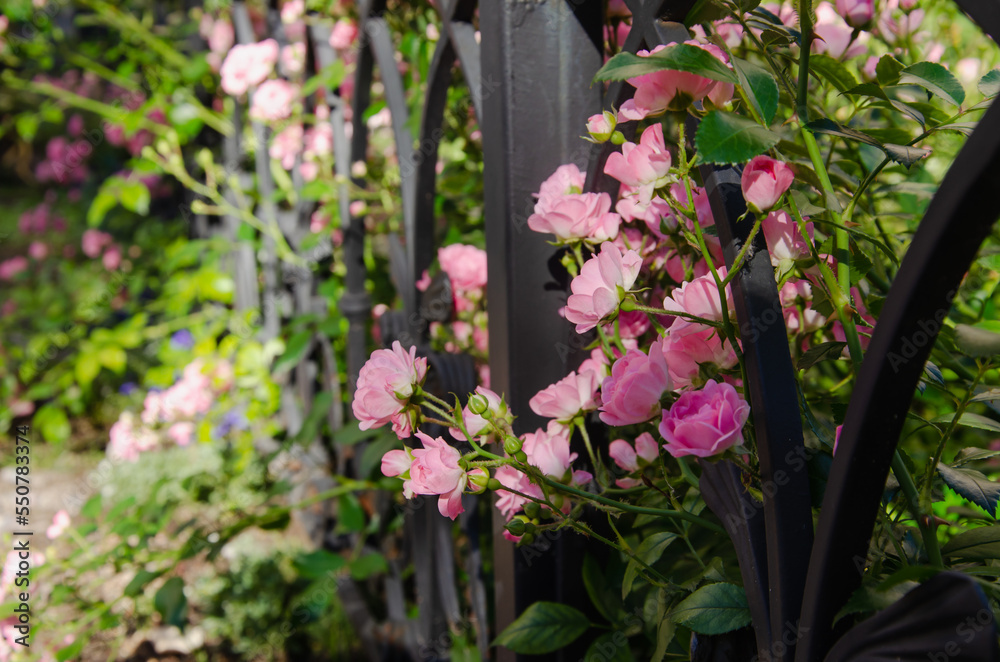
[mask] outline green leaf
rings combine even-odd
[[[550,653],[562,648],[578,638],[589,626],[589,621],[583,613],[571,606],[550,602],[536,602],[530,606],[496,638],[492,645],[497,646],[504,646],[518,653],[535,655]]]
[[[377,434],[377,430],[372,429],[366,430],[361,430],[357,421],[350,421],[342,428],[334,432],[333,439],[334,443],[340,445],[353,445],[365,440],[371,438]]]
[[[698,163],[727,164],[743,163],[773,147],[780,140],[778,135],[750,120],[735,114],[719,111],[711,111],[699,124],[695,138]]]
[[[694,592],[674,608],[672,615],[677,621],[699,634],[713,635],[726,633],[746,626],[751,620],[745,593],[741,587],[726,583],[717,583],[705,586]]]
[[[648,565],[656,563],[661,557],[666,547],[676,539],[677,535],[671,532],[659,532],[647,537],[643,540],[635,551],[635,556]],[[625,574],[622,587],[622,600],[626,598],[631,591],[635,579],[640,575],[641,566],[634,559],[630,559]]]
[[[959,425],[996,432],[1000,432],[1000,423],[981,415],[967,412],[963,413],[958,422]],[[939,416],[931,421],[935,423],[950,423],[954,416],[953,412]]]
[[[875,97],[884,100],[888,100],[887,96],[880,86],[876,83],[866,82],[853,87],[842,93],[847,95]]]
[[[74,372],[77,383],[85,388],[89,386],[101,371],[101,363],[95,354],[85,352],[80,354],[77,358],[74,369]]]
[[[357,498],[350,494],[340,495],[338,502],[338,518],[336,530],[340,532],[358,532],[364,529],[366,522],[365,514]]]
[[[859,82],[854,75],[840,61],[825,54],[812,54],[809,59],[810,69],[831,83],[839,92],[843,93],[857,86]]]
[[[1000,558],[1000,526],[994,525],[977,528],[963,532],[950,540],[941,550],[943,555],[974,560],[986,560]]]
[[[754,64],[738,58],[732,58],[732,65],[739,79],[740,86],[746,93],[748,98],[764,121],[769,124],[773,121],[778,107],[779,92],[776,81],[768,71]]]
[[[805,370],[820,362],[827,360],[836,360],[840,358],[844,347],[846,347],[846,342],[838,342],[833,341],[822,343],[812,347],[804,353],[798,360],[795,367],[800,370]]]
[[[150,582],[163,574],[159,572],[152,572],[145,570],[139,570],[135,576],[124,589],[124,595],[128,597],[134,597],[140,594],[145,586]]]
[[[294,334],[288,341],[284,353],[276,362],[273,369],[273,374],[278,375],[291,369],[299,363],[304,357],[311,344],[313,333],[312,329]]]
[[[602,635],[596,639],[588,648],[583,660],[600,660],[604,662],[634,662],[634,658],[630,649],[627,636],[620,630]]]
[[[53,404],[46,404],[36,412],[33,421],[33,425],[38,428],[43,440],[55,444],[62,443],[69,439],[71,430],[68,418],[64,410]]]
[[[101,364],[114,372],[118,374],[122,374],[126,367],[127,356],[125,352],[121,347],[108,345],[103,347],[98,351],[97,356]]]
[[[994,69],[983,76],[977,84],[978,90],[987,98],[995,96],[1000,92],[1000,69]]]
[[[617,607],[622,606],[615,593],[618,592],[609,586],[609,579],[606,575],[606,569],[601,567],[596,559],[589,552],[584,559],[582,573],[585,588],[592,603],[599,613],[610,622],[615,622]]]
[[[625,51],[614,56],[595,74],[595,81],[623,80],[645,74],[666,70],[682,71],[696,74],[710,79],[734,84],[738,82],[737,77],[728,66],[709,52],[698,47],[682,43],[675,43],[653,54],[643,57]]]
[[[1000,450],[995,450],[976,448],[969,448],[961,449],[957,454],[951,466],[956,468],[962,465],[991,458],[1000,455]]]
[[[342,556],[322,549],[297,556],[292,563],[298,573],[307,579],[319,579],[336,572],[345,566],[347,562]]]
[[[55,653],[55,658],[57,662],[64,662],[75,659],[79,659],[85,644],[90,640],[86,637],[78,637],[75,641],[67,646],[60,649]]]
[[[685,26],[690,26],[707,23],[712,23],[728,16],[730,11],[726,7],[716,0],[697,0],[692,7],[683,22]]]
[[[165,623],[181,627],[186,623],[187,602],[184,592],[184,581],[179,577],[172,577],[159,589],[154,597],[154,607],[161,616]]]
[[[955,328],[955,343],[962,352],[971,357],[986,357],[1000,354],[1000,334],[992,331],[963,324],[957,324]]]
[[[100,224],[110,210],[118,203],[115,197],[107,191],[100,190],[94,198],[87,212],[87,222],[90,227],[94,227]]]
[[[355,559],[349,563],[349,570],[352,578],[356,580],[363,580],[375,574],[387,572],[389,568],[385,558],[381,553],[373,552]]]
[[[814,120],[806,124],[806,128],[815,133],[819,133],[836,136],[849,140],[857,141],[877,147],[882,149],[882,143],[871,136],[862,132],[843,125],[827,118]]]
[[[919,148],[905,145],[889,144],[885,144],[881,147],[888,157],[894,161],[903,165],[908,169],[916,162],[926,157],[931,153],[930,149]]]
[[[960,106],[965,99],[965,92],[960,82],[942,65],[930,62],[920,62],[904,68],[900,73],[899,83],[917,85],[927,90],[933,94],[956,106]]]
[[[964,498],[981,508],[992,517],[996,515],[998,501],[1000,497],[1000,485],[992,481],[979,471],[965,468],[953,468],[943,464],[939,464],[937,470],[943,481],[952,489]]]
[[[905,66],[890,54],[885,54],[880,59],[876,66],[876,77],[879,84],[884,86],[896,84],[899,81],[900,73]]]

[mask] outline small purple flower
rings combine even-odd
[[[130,381],[122,384],[119,389],[119,393],[123,395],[128,396],[135,392],[138,387],[136,383]]]
[[[171,335],[170,344],[171,348],[176,350],[183,349],[191,349],[195,342],[193,337],[189,330],[183,329]]]
[[[216,429],[216,436],[227,436],[232,430],[245,430],[249,428],[249,422],[242,412],[236,408],[227,412],[223,415],[222,419]]]

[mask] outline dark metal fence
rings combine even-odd
[[[435,318],[436,302],[422,300],[414,284],[433,259],[439,236],[434,217],[435,169],[447,96],[456,65],[461,70],[483,133],[492,384],[519,414],[516,433],[534,429],[541,422],[528,408],[529,398],[579,364],[583,342],[555,311],[564,304],[569,282],[555,248],[525,226],[540,182],[562,163],[575,162],[587,171],[590,190],[616,190],[602,172],[612,145],[587,146],[578,138],[588,116],[627,100],[632,87],[616,82],[604,92],[590,82],[603,61],[603,3],[592,0],[529,2],[517,0],[438,0],[440,35],[421,104],[420,135],[413,137],[384,0],[365,0],[359,5],[361,34],[354,85],[352,138],[348,142],[343,101],[336,90],[324,91],[334,131],[335,171],[346,182],[353,162],[366,160],[369,147],[364,117],[377,75],[390,110],[400,170],[404,236],[390,238],[391,269],[403,309],[383,316],[383,342],[398,340],[427,354],[442,392],[471,392],[476,382],[470,357],[431,354],[427,341],[428,321]],[[736,659],[817,660],[918,659],[986,603],[982,594],[961,575],[942,573],[891,608],[845,633],[834,628],[833,618],[862,579],[854,561],[865,556],[879,502],[905,416],[934,339],[930,337],[903,366],[886,361],[943,309],[1000,213],[1000,107],[993,104],[958,157],[919,228],[886,301],[851,400],[814,541],[808,477],[795,458],[804,447],[797,392],[783,319],[767,325],[757,340],[743,339],[762,479],[782,486],[754,507],[734,465],[703,464],[702,487],[707,504],[726,523],[735,545],[753,619],[755,645],[743,646]],[[457,525],[471,543],[465,557],[469,593],[458,595],[452,523],[418,500],[408,510],[404,537],[381,542],[393,560],[383,585],[384,615],[377,619],[360,597],[370,587],[344,581],[340,591],[371,659],[436,659],[446,653],[433,643],[468,624],[462,614],[473,614],[480,650],[487,655],[488,641],[530,603],[543,599],[583,604],[579,567],[586,545],[560,538],[543,554],[526,558],[498,535],[503,523],[472,497]],[[261,263],[264,287],[259,291],[250,247],[234,247],[238,307],[262,310],[264,338],[277,335],[283,313],[324,311],[309,271],[281,272],[271,242],[265,240]],[[343,183],[338,199],[348,274],[339,307],[351,325],[346,342],[349,392],[370,350],[371,301],[365,287],[364,220],[349,214],[350,188]],[[335,434],[344,421],[334,351],[320,336],[293,374],[284,409],[292,434],[308,413],[317,381],[336,395],[328,417]],[[729,267],[749,231],[735,223],[744,210],[737,167],[702,167],[702,175]],[[681,21],[693,1],[625,0],[634,19],[623,49],[632,51],[688,38]],[[732,284],[739,326],[762,318],[778,305],[778,293],[764,239],[758,234],[754,252]],[[276,221],[294,249],[301,246],[310,211],[306,202],[283,210],[271,203],[266,127],[254,124],[261,216]],[[994,0],[959,0],[959,5],[994,39],[1000,38],[1000,5]],[[997,660],[995,633],[988,630],[951,659]],[[336,58],[323,29],[311,28],[309,62],[319,71]],[[236,2],[233,13],[240,42],[256,41],[242,2]],[[493,578],[483,577],[482,533],[493,533]],[[319,459],[346,476],[357,469],[350,454],[328,457]],[[234,138],[224,144],[226,163],[240,164],[243,150]],[[788,623],[801,623],[799,645],[782,640]],[[285,43],[274,8],[267,22],[276,40]],[[579,660],[583,651],[570,649],[546,659]],[[234,240],[237,220],[226,218],[221,231]],[[505,651],[493,651],[494,660],[527,659]],[[407,599],[419,606],[419,618],[407,619]],[[408,563],[415,569],[412,587],[402,579]],[[376,507],[390,514],[394,504],[383,498]]]

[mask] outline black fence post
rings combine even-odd
[[[529,398],[576,367],[582,358],[580,337],[557,312],[565,303],[569,280],[546,236],[531,231],[526,224],[540,183],[562,163],[575,162],[585,171],[590,149],[580,138],[588,116],[601,110],[602,87],[590,83],[603,61],[602,2],[595,0],[539,3],[520,0],[485,0],[480,7],[483,79],[497,86],[483,102],[484,164],[486,233],[489,267],[491,384],[495,391],[504,393],[518,416],[515,432],[532,431],[544,422],[529,409]],[[586,604],[580,573],[583,544],[566,534],[537,554],[516,550],[500,536],[504,520],[494,513],[497,633],[538,599]],[[570,649],[545,657],[550,660],[578,659],[583,652]],[[526,659],[506,650],[500,650],[497,660]]]

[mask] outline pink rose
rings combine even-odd
[[[538,468],[545,474],[557,480],[562,480],[570,468],[571,463],[576,459],[577,454],[570,452],[569,429],[555,421],[549,421],[546,430],[538,429],[533,433],[527,433],[522,436],[523,442],[522,449],[527,456],[529,464]]]
[[[303,69],[305,64],[306,46],[304,42],[298,42],[281,48],[280,58],[282,69],[286,74],[299,74]]]
[[[305,15],[305,4],[304,0],[287,0],[281,7],[280,16],[282,23],[289,24],[300,20]]]
[[[249,88],[260,84],[272,73],[279,56],[279,45],[274,39],[268,39],[259,43],[234,46],[229,52],[222,65],[220,71],[222,88],[228,95],[239,96],[247,92]]]
[[[794,175],[791,169],[784,163],[764,155],[760,155],[753,158],[745,167],[742,174],[741,185],[743,195],[752,211],[759,214],[768,212],[776,205],[794,180]]]
[[[235,37],[233,26],[228,20],[220,19],[214,22],[207,39],[209,48],[212,53],[219,55],[226,53],[233,48]]]
[[[671,156],[665,145],[661,123],[657,123],[647,128],[643,133],[638,144],[627,142],[623,144],[621,153],[616,152],[611,154],[606,163],[604,172],[629,187],[629,195],[636,197],[639,204],[649,204],[656,189],[666,186],[669,182],[669,174],[672,163]]]
[[[642,265],[642,258],[631,249],[623,254],[611,242],[606,242],[601,245],[600,253],[592,256],[583,266],[579,275],[574,278],[571,284],[572,295],[568,297],[565,313],[566,319],[575,324],[578,333],[584,333],[592,329],[605,318],[617,311],[625,292],[631,290],[637,278]]]
[[[637,120],[669,110],[684,110],[693,103],[703,99],[718,88],[723,88],[710,100],[714,103],[732,95],[733,90],[732,85],[710,79],[691,73],[672,70],[663,70],[628,79],[628,82],[636,88],[634,98],[625,102],[620,108],[619,117],[628,120]],[[683,43],[703,49],[728,65],[728,59],[725,52],[713,44],[703,44],[691,39]],[[666,46],[660,45],[650,51],[641,50],[636,54],[644,58],[661,50]]]
[[[416,358],[416,347],[411,347],[407,353],[398,341],[394,341],[391,349],[375,350],[360,371],[352,407],[354,415],[360,422],[359,427],[364,430],[382,426],[391,421],[395,433],[402,437],[410,437],[411,427],[407,410],[410,398],[426,376],[427,370],[427,358]]]
[[[540,487],[531,482],[529,477],[512,466],[506,465],[497,468],[494,477],[504,486],[521,493],[540,499],[544,496]],[[496,506],[508,521],[516,514],[523,509],[523,505],[528,502],[526,498],[503,489],[496,489],[497,497]]]
[[[284,80],[268,80],[261,84],[254,94],[249,114],[252,119],[260,121],[275,121],[284,119],[290,116],[293,104],[300,93],[298,87]]]
[[[734,351],[727,341],[722,338],[721,331],[713,327],[693,322],[677,319],[670,327],[662,348],[675,388],[682,388],[690,386],[698,382],[701,374],[702,366],[713,366],[717,369],[728,369],[736,366],[738,361]]]
[[[477,386],[475,393],[485,399],[487,405],[487,409],[492,415],[493,420],[501,423],[509,418],[507,406],[499,395],[484,386]],[[482,415],[473,413],[470,409],[468,404],[462,409],[463,423],[468,433],[474,438],[491,433],[491,427],[489,423]],[[450,428],[449,433],[456,439],[464,441],[466,438],[458,428]],[[471,334],[471,327],[468,332]]]
[[[851,27],[859,28],[864,26],[872,20],[874,13],[874,4],[873,0],[836,0],[836,9],[838,14],[842,16]]]
[[[778,267],[784,262],[786,266],[781,268],[787,270],[788,262],[811,257],[808,245],[802,236],[795,220],[784,209],[770,213],[763,221],[761,228],[766,241],[773,266]],[[813,223],[807,223],[805,227],[811,238],[813,233]]]
[[[620,469],[630,474],[638,471],[645,465],[654,462],[659,456],[659,446],[649,432],[644,432],[636,438],[634,447],[623,439],[618,439],[611,442],[608,451],[610,457]],[[616,485],[625,489],[643,484],[641,480],[626,478],[616,479]],[[641,457],[642,465],[638,462]]]
[[[410,467],[410,488],[415,494],[430,495],[440,495],[438,507],[441,514],[454,520],[464,509],[461,502],[462,494],[467,484],[468,477],[464,469],[458,465],[462,454],[439,437],[434,439],[417,429],[416,434],[423,444],[424,448],[411,450],[413,461]]]
[[[577,416],[580,412],[594,410],[599,406],[597,391],[600,384],[600,377],[595,371],[589,370],[580,373],[572,372],[562,379],[539,392],[529,400],[529,405],[533,412],[543,417],[567,422]]]
[[[595,142],[603,143],[610,139],[616,128],[616,119],[614,114],[608,111],[603,111],[605,112],[593,115],[587,120],[587,130],[591,139]]]
[[[637,349],[629,349],[625,355],[613,364],[610,376],[604,379],[601,389],[602,404],[600,416],[601,420],[608,425],[621,426],[644,422],[660,414],[660,400],[664,392],[673,390],[673,386],[668,367],[662,348],[662,340],[656,340],[652,344],[648,355]]]
[[[787,330],[793,334],[800,332],[810,333],[823,327],[826,322],[826,318],[811,307],[812,295],[812,285],[805,279],[801,280],[787,281],[782,287],[779,293],[779,298],[783,307],[783,315]]]
[[[576,193],[581,193],[584,186],[586,177],[574,163],[559,166],[553,174],[541,184],[539,191],[537,195],[538,200],[534,209],[535,213],[544,215],[550,208],[553,203],[567,194]]]
[[[618,214],[611,212],[611,197],[606,193],[582,193],[580,194],[567,194],[550,201],[547,209],[540,213],[536,212],[528,218],[528,227],[537,232],[554,234],[559,242],[571,242],[575,240],[586,240],[593,243],[600,243],[611,240],[617,237],[621,220]]]
[[[20,256],[16,256],[0,263],[0,280],[9,280],[18,274],[26,270],[29,265],[27,258]]]
[[[610,374],[608,359],[601,348],[597,347],[591,351],[590,357],[584,360],[580,365],[577,371],[580,375],[586,371],[593,371],[598,377],[599,382]]]
[[[701,318],[716,321],[722,321],[722,304],[716,282],[712,274],[708,273],[691,281],[682,283],[679,287],[674,288],[670,295],[664,299],[663,306],[664,310],[681,312]],[[726,285],[726,305],[729,310],[733,311],[733,303],[731,287]],[[728,276],[725,267],[720,267],[718,271],[720,278],[724,279]]]
[[[743,441],[742,428],[749,416],[750,406],[737,392],[732,385],[709,380],[702,389],[683,393],[669,410],[664,412],[659,430],[666,443],[665,449],[674,457],[693,455],[699,457],[707,457],[718,454]]]
[[[812,46],[813,51],[820,53],[825,53],[835,58],[851,58],[866,52],[866,48],[861,39],[853,42],[853,30],[829,2],[821,2],[815,9],[816,18],[815,33],[818,38],[813,41]]]
[[[487,263],[486,252],[471,245],[459,244],[453,244],[438,249],[438,258],[441,268],[448,276],[454,291],[460,293],[467,292],[485,287],[487,283]]]

